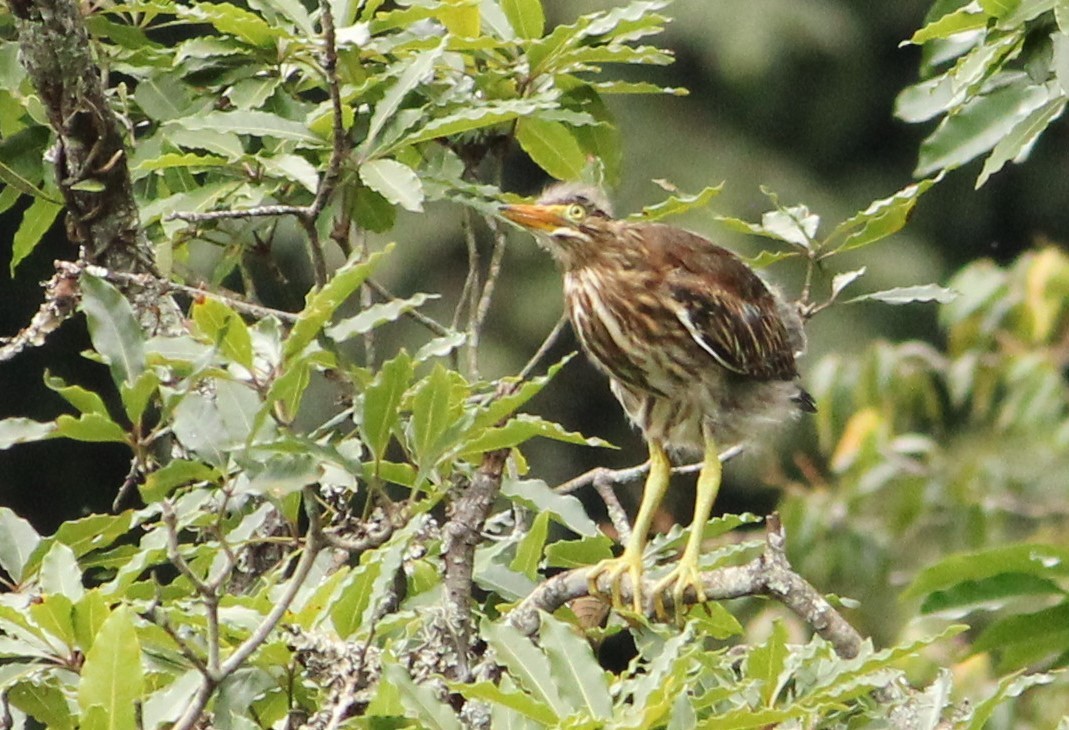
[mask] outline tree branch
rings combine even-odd
[[[500,490],[503,470],[509,453],[508,449],[486,452],[474,476],[452,506],[451,514],[442,529],[444,564],[445,618],[452,631],[457,661],[455,681],[468,681],[469,659],[473,629],[471,607],[475,550],[481,539],[481,532],[487,516]]]
[[[766,596],[776,599],[797,615],[833,646],[839,657],[850,658],[857,656],[862,648],[863,638],[812,585],[792,570],[784,552],[785,534],[778,515],[773,514],[767,520],[767,533],[765,549],[761,556],[746,564],[716,569],[702,573],[702,585],[708,600],[724,600],[749,596]],[[587,578],[592,568],[579,568],[559,574],[541,584],[509,614],[508,623],[529,635],[536,633],[540,624],[539,611],[552,612],[569,601],[589,595]],[[642,593],[647,600],[646,615],[653,618],[653,591],[656,580],[643,580]],[[630,604],[633,588],[626,576],[621,585],[621,600]],[[598,580],[597,588],[604,596],[611,592],[609,575]],[[670,611],[675,608],[669,591],[663,595],[665,608]],[[694,592],[690,589],[684,599],[691,605],[697,602]]]
[[[139,211],[133,192],[121,127],[106,97],[79,5],[71,0],[11,0],[10,6],[17,21],[21,60],[40,98],[57,139],[54,157],[57,180],[67,208],[68,239],[82,247],[81,258],[117,271],[156,273],[153,250],[140,226]],[[182,315],[174,302],[127,287],[126,291],[143,327],[150,332],[180,333]]]

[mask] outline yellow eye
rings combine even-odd
[[[584,219],[586,215],[586,211],[583,206],[577,204],[573,204],[567,207],[565,214],[570,221],[578,222]]]

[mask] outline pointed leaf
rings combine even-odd
[[[63,206],[41,197],[36,197],[24,213],[21,222],[12,239],[11,258],[9,269],[10,275],[14,277],[18,264],[24,259],[31,254],[34,249],[51,227]]]
[[[374,271],[384,256],[392,250],[392,243],[381,252],[374,253],[362,262],[354,258],[338,269],[322,289],[312,291],[306,297],[305,306],[284,345],[284,356],[288,359],[299,353],[316,337],[340,305],[354,293]]]
[[[545,19],[541,0],[501,0],[501,6],[505,13],[510,24],[518,37],[526,39],[536,39],[541,37],[544,31]]]
[[[975,186],[978,190],[994,174],[1000,170],[1010,160],[1018,161],[1026,156],[1041,133],[1065,111],[1066,100],[1062,95],[1054,98],[1017,121],[1013,128],[996,144],[978,176]]]
[[[89,330],[94,347],[110,366],[113,379],[117,386],[123,383],[132,384],[145,368],[144,337],[140,326],[127,299],[113,286],[103,279],[87,274],[81,277],[82,308],[88,318]]]
[[[788,650],[787,645],[787,629],[782,621],[776,621],[773,626],[772,634],[768,639],[751,650],[746,662],[746,676],[760,683],[762,699],[766,707],[772,707],[783,684],[781,680],[787,665]]]
[[[393,359],[387,362],[364,394],[361,423],[364,439],[376,460],[381,460],[389,442],[392,431],[399,418],[398,411],[402,397],[411,380],[412,374],[411,359],[404,350]]]
[[[549,514],[543,511],[536,516],[529,529],[517,546],[515,556],[509,565],[510,569],[524,575],[533,581],[537,579],[539,566],[541,562],[543,549],[548,535]]]
[[[582,502],[573,495],[557,493],[542,480],[519,480],[506,478],[502,483],[501,492],[502,496],[538,514],[544,513],[553,516],[563,525],[577,534],[591,537],[600,534],[596,524],[587,514]]]
[[[237,110],[235,111],[210,111],[191,116],[187,116],[168,122],[167,126],[176,125],[193,132],[222,132],[294,141],[315,146],[325,145],[324,139],[310,131],[305,123],[288,119],[268,112],[251,110]]]
[[[82,573],[73,550],[68,546],[59,542],[54,542],[42,560],[39,577],[41,589],[47,594],[57,594],[65,596],[73,602],[80,600],[84,594],[85,590],[82,583]]]
[[[251,370],[252,366],[253,352],[250,332],[243,319],[234,311],[220,300],[210,297],[205,297],[193,305],[193,319],[201,333],[215,344],[226,357]]]
[[[656,221],[674,215],[678,215],[696,209],[704,207],[723,190],[724,183],[713,187],[706,187],[698,193],[693,195],[680,194],[670,196],[667,200],[652,206],[645,206],[640,213],[629,216],[629,219],[635,220]]]
[[[20,583],[24,576],[24,570],[29,560],[30,555],[34,552],[41,540],[40,536],[28,522],[6,507],[0,507],[0,566],[16,583]]]
[[[431,75],[435,64],[445,50],[445,39],[439,45],[432,49],[415,55],[410,61],[406,61],[407,65],[398,78],[375,107],[370,122],[365,144],[369,145],[378,137],[379,133],[400,107],[406,96]]]
[[[403,163],[390,159],[376,159],[365,163],[360,167],[359,174],[362,182],[390,202],[414,212],[422,212],[422,205],[425,195],[421,181],[413,170]]]
[[[394,686],[399,690],[401,703],[418,721],[420,727],[430,730],[462,730],[462,725],[449,705],[438,698],[429,686],[416,684],[410,677],[407,670],[394,662],[383,664],[382,671],[384,681]]]
[[[108,417],[93,413],[86,413],[77,418],[65,414],[57,417],[54,436],[67,438],[78,441],[94,443],[127,443],[127,435],[124,429]]]
[[[943,304],[953,301],[958,295],[955,291],[933,284],[893,288],[883,291],[866,294],[849,300],[849,303],[872,300],[894,305],[933,301]]]
[[[13,418],[0,419],[0,450],[5,450],[15,445],[43,440],[53,434],[55,429],[54,423],[45,423],[26,418],[17,417]]]
[[[613,705],[605,672],[597,662],[586,639],[564,623],[543,612],[541,619],[540,638],[556,680],[561,689],[564,698],[574,707],[582,708],[588,716],[597,720],[608,720],[613,714]]]
[[[555,678],[548,658],[532,644],[530,639],[508,624],[484,621],[481,630],[483,636],[494,651],[496,659],[507,668],[511,677],[528,691],[540,702],[550,707],[561,719],[570,714],[568,707],[559,694],[558,683]]]
[[[581,177],[586,164],[585,156],[576,138],[565,124],[558,122],[532,117],[524,117],[519,120],[516,127],[516,140],[533,161],[552,176],[561,180],[577,180]]]
[[[140,646],[131,609],[121,605],[105,621],[85,659],[78,688],[78,701],[84,724],[94,709],[104,712],[109,730],[135,730],[137,726],[136,717],[136,705],[141,701],[143,688]]]
[[[427,301],[438,298],[438,295],[420,293],[406,299],[399,299],[372,305],[368,307],[355,316],[347,318],[327,328],[327,335],[336,342],[342,342],[356,336],[364,334],[384,324],[397,320],[407,313],[417,308]]]

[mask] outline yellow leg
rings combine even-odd
[[[680,559],[675,568],[655,586],[654,600],[656,613],[663,618],[666,614],[663,597],[665,591],[671,588],[676,622],[681,624],[684,614],[684,597],[688,588],[693,588],[700,603],[707,600],[702,587],[699,560],[703,529],[708,521],[721,483],[722,469],[716,442],[711,436],[706,435],[703,466],[698,478],[696,500],[690,535]]]
[[[608,575],[611,587],[612,605],[621,607],[621,578],[626,574],[630,577],[632,585],[632,606],[635,612],[642,612],[641,580],[643,572],[643,559],[648,533],[657,510],[664,497],[670,480],[671,466],[667,453],[661,445],[651,441],[649,445],[650,469],[645,485],[639,511],[632,529],[632,534],[622,554],[617,558],[604,560],[593,567],[588,577],[588,587],[591,594],[600,594],[596,584],[602,576]]]

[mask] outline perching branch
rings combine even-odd
[[[861,652],[863,638],[814,587],[792,569],[785,555],[785,533],[778,516],[774,514],[767,518],[767,534],[765,548],[761,556],[743,565],[720,568],[702,573],[702,584],[708,600],[724,600],[749,596],[768,596],[782,603],[830,643],[841,658],[853,658]],[[530,636],[539,630],[539,611],[552,612],[571,600],[589,595],[587,580],[591,568],[581,568],[562,573],[544,582],[509,614],[509,623]],[[642,592],[647,600],[646,615],[654,617],[652,596],[655,580],[643,580]],[[621,588],[621,599],[630,604],[633,588],[629,580],[624,578]],[[597,590],[607,596],[611,590],[609,575],[598,581]],[[666,610],[672,610],[674,605],[669,591],[663,595]],[[689,590],[684,598],[691,604],[697,602],[693,590]]]

